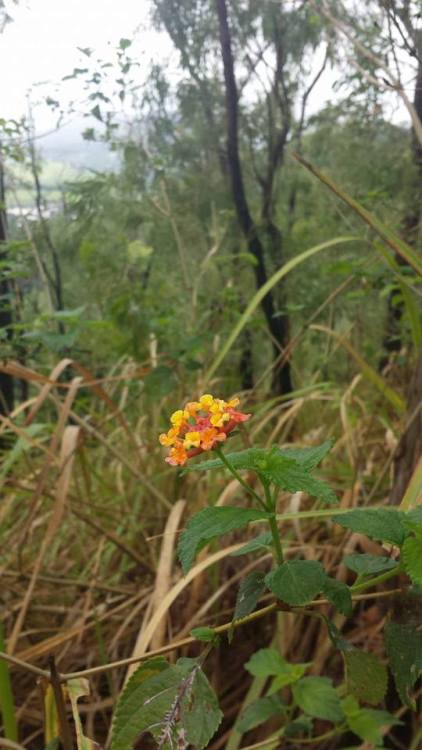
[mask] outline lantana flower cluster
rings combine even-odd
[[[251,415],[240,412],[236,408],[239,404],[239,398],[234,398],[226,402],[209,394],[203,394],[198,401],[188,402],[183,409],[175,411],[171,416],[170,420],[172,425],[168,432],[160,435],[159,440],[162,445],[170,448],[169,456],[164,460],[173,466],[184,465],[188,459],[204,451],[211,450],[224,441],[237,424],[246,421]]]

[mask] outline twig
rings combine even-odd
[[[63,696],[62,688],[60,680],[53,655],[49,656],[50,674],[50,682],[53,690],[59,722],[60,732],[60,738],[63,746],[63,750],[73,750],[73,741],[70,726],[67,717],[66,708]]]

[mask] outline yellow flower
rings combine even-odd
[[[185,419],[185,411],[183,410],[177,410],[171,415],[170,420],[172,424],[176,427],[180,427]]]
[[[159,442],[163,445],[170,448],[169,454],[165,461],[174,466],[183,466],[188,459],[204,451],[212,450],[221,442],[225,441],[228,435],[233,431],[237,424],[248,420],[251,415],[236,410],[240,399],[234,398],[228,401],[214,397],[210,394],[203,394],[198,401],[188,402],[185,407],[174,412],[171,417],[171,429],[166,433],[162,433],[159,437]]]
[[[177,439],[178,432],[178,428],[171,428],[168,433],[164,433],[160,434],[159,438],[159,442],[164,446],[171,446],[175,444]]]
[[[204,395],[200,397],[199,401],[202,409],[206,411],[210,410],[214,402],[214,397],[210,394],[204,394]]]
[[[190,416],[188,417],[193,417],[195,416],[197,411],[201,409],[201,404],[198,402],[188,402],[185,408],[185,412]]]
[[[222,412],[218,412],[213,414],[210,418],[210,423],[215,427],[222,427],[224,423],[230,420],[230,415],[226,413]]]
[[[185,449],[189,449],[195,447],[195,448],[199,447],[201,437],[200,432],[196,431],[187,432],[185,436],[184,442],[183,444]]]

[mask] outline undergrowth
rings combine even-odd
[[[151,733],[161,747],[247,748],[252,747],[378,747],[391,740],[416,749],[419,662],[409,652],[419,644],[416,613],[420,610],[420,515],[412,516],[418,475],[404,500],[403,513],[387,507],[393,454],[402,425],[392,406],[359,377],[343,390],[329,383],[286,399],[261,400],[252,393],[244,396],[251,418],[210,465],[192,458],[186,467],[202,471],[187,471],[167,466],[157,439],[173,409],[184,401],[184,393],[159,398],[145,392],[142,373],[130,361],[101,381],[72,361],[63,360],[46,376],[9,362],[4,368],[31,383],[31,398],[1,423],[1,439],[11,445],[1,469],[1,612],[8,658],[1,660],[3,731],[11,747],[52,748],[88,747],[152,747]],[[282,542],[282,556],[270,553],[276,534]],[[183,572],[175,556],[178,543]],[[366,510],[377,507],[374,519]]]

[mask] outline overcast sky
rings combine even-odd
[[[145,66],[152,57],[159,55],[168,56],[172,47],[165,34],[159,34],[150,28],[148,22],[149,0],[21,0],[15,7],[10,0],[7,6],[14,21],[7,25],[0,39],[0,68],[2,72],[0,79],[0,116],[5,117],[17,117],[26,111],[26,92],[32,87],[34,98],[51,93],[51,87],[34,88],[34,84],[45,81],[59,82],[62,77],[71,73],[74,67],[80,66],[82,57],[77,47],[92,47],[99,58],[107,59],[122,37],[131,37],[137,28],[141,27],[136,50]],[[39,110],[37,117],[37,126],[45,126],[51,123],[48,112]],[[71,83],[63,87],[62,94],[76,95]]]
[[[92,47],[99,58],[109,60],[121,37],[131,37],[135,31],[140,29],[132,55],[142,63],[139,71],[146,70],[151,59],[168,59],[172,52],[171,44],[165,32],[160,34],[149,27],[148,18],[150,5],[149,0],[21,0],[16,7],[11,0],[5,0],[14,21],[7,25],[0,39],[0,117],[18,117],[26,112],[26,93],[32,88],[31,98],[35,100],[55,93],[53,83],[59,83],[61,79],[84,61],[77,47]],[[336,76],[332,71],[314,92],[310,107],[311,111],[320,108],[328,99],[333,98],[332,85]],[[51,128],[55,121],[48,108],[37,108],[36,123],[38,132]],[[61,99],[67,96],[78,98],[82,94],[80,81],[73,81],[60,90]],[[395,121],[408,119],[404,113],[391,111]],[[48,86],[38,87],[33,84],[50,81]],[[171,58],[176,65],[177,57],[174,52]]]

